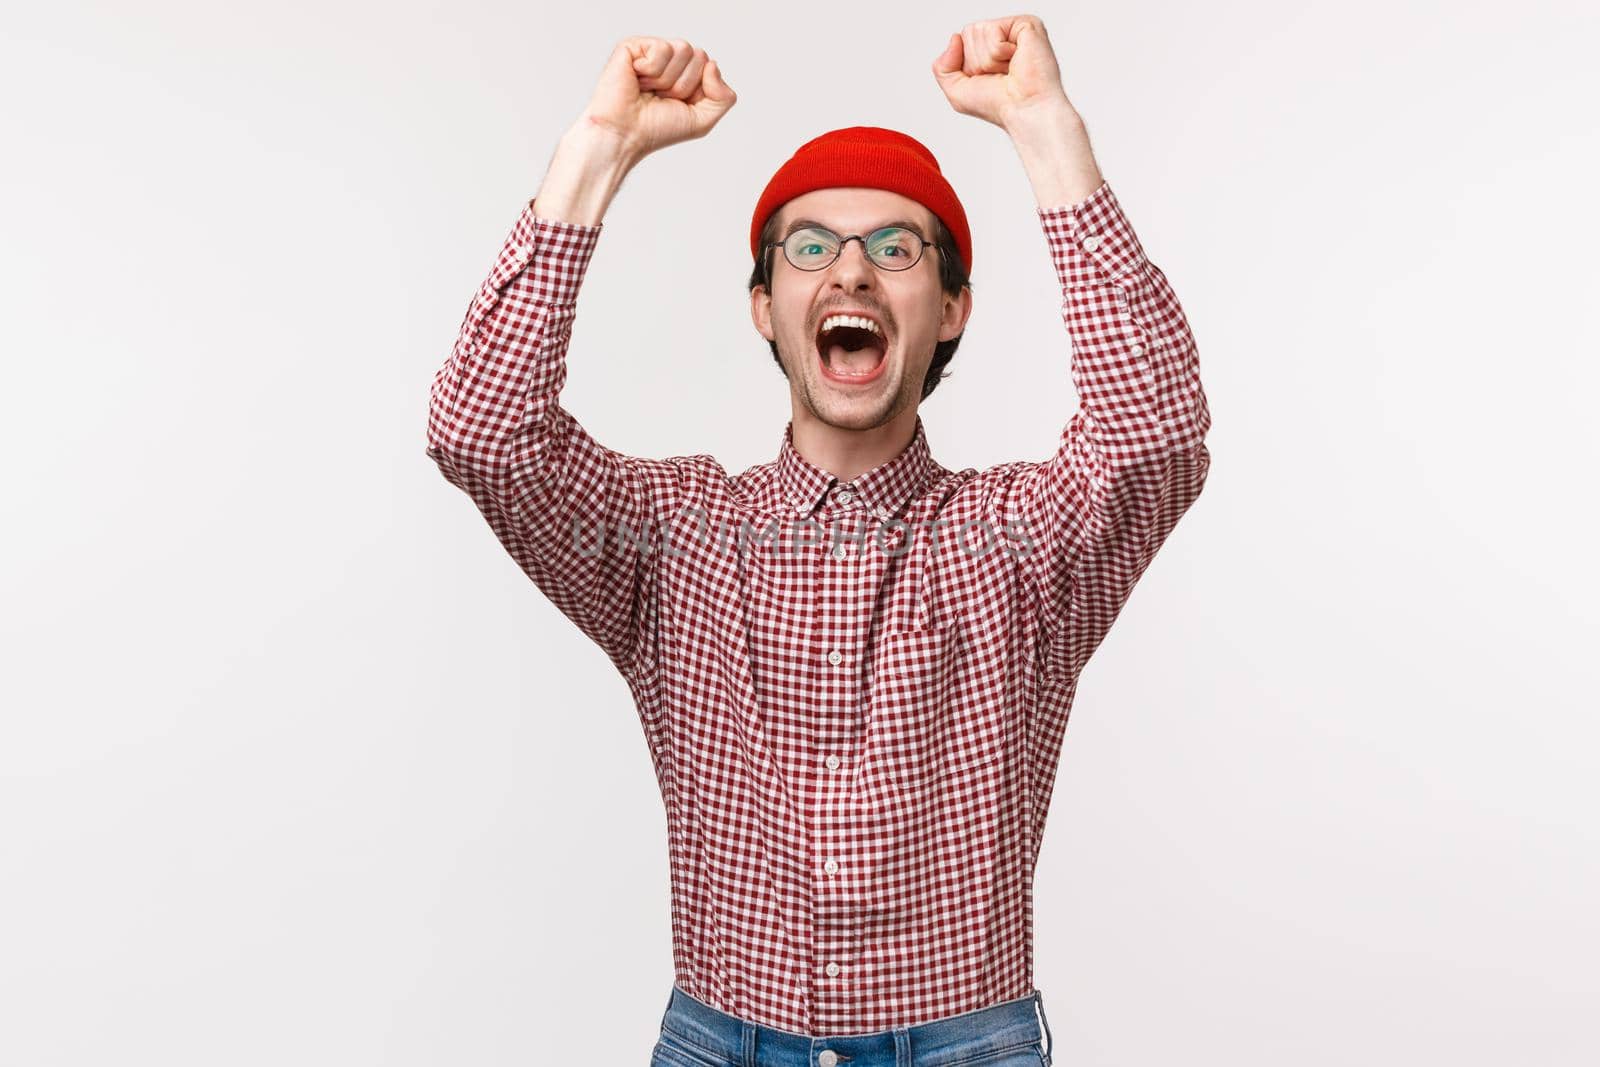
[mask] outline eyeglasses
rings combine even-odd
[[[838,259],[845,244],[852,240],[860,240],[867,257],[878,268],[889,271],[908,270],[919,262],[925,249],[934,244],[911,230],[897,226],[887,226],[876,230],[864,237],[857,235],[840,236],[823,227],[808,227],[797,230],[781,242],[771,242],[763,248],[763,252],[775,245],[783,247],[785,258],[799,270],[810,271],[825,269]]]

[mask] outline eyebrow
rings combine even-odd
[[[808,227],[819,227],[833,231],[832,227],[816,220],[805,218],[800,218],[790,221],[784,233],[784,237],[791,235],[797,230]],[[892,220],[873,227],[874,230],[890,226],[902,227],[916,233],[919,237],[923,237],[922,228],[919,224],[904,220]]]

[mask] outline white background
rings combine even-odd
[[[609,446],[645,456],[713,452],[731,472],[775,458],[790,401],[745,302],[748,216],[766,179],[801,142],[841,125],[889,125],[929,144],[967,207],[975,237],[975,312],[949,378],[922,410],[936,458],[952,469],[1048,456],[1075,404],[1053,276],[1026,177],[1002,130],[950,110],[928,68],[953,30],[1010,11],[945,3],[744,5],[324,2],[248,6],[196,3],[39,5],[9,13],[0,52],[6,480],[0,748],[0,1058],[7,1065],[644,1064],[672,982],[664,815],[639,725],[621,677],[518,571],[476,511],[424,456],[427,392],[472,296],[619,38],[634,33],[688,38],[718,58],[741,101],[711,136],[646,160],[613,204],[579,304],[564,402]],[[1037,975],[1062,1065],[1593,1064],[1600,947],[1595,520],[1596,16],[1584,4],[1166,3],[1038,6],[1106,177],[1190,316],[1214,420],[1212,476],[1082,676],[1037,877]]]

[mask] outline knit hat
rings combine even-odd
[[[969,273],[972,267],[970,233],[965,212],[932,153],[918,141],[905,134],[881,127],[857,126],[830,131],[802,145],[774,175],[759,198],[751,223],[750,240],[752,257],[758,256],[761,230],[767,219],[787,201],[815,189],[854,186],[884,189],[914,199],[936,215],[952,235]]]

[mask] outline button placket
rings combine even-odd
[[[854,507],[842,507],[835,523],[829,526],[832,547],[827,553],[837,560],[845,560],[862,557],[873,534],[872,525],[868,517],[870,513],[861,511]],[[837,499],[841,501],[846,499],[842,493]],[[849,546],[853,543],[855,547],[854,553]]]

